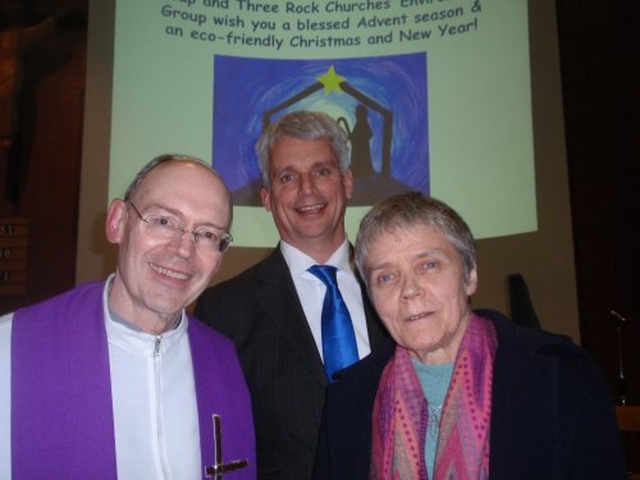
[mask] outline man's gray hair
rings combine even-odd
[[[231,225],[233,212],[231,195],[223,179],[211,165],[203,160],[192,156],[181,154],[163,154],[152,159],[139,171],[126,190],[123,200],[126,202],[130,202],[135,193],[148,174],[157,167],[168,162],[189,162],[199,164],[210,170],[215,176],[219,178],[221,182],[225,187],[226,194],[228,198],[229,208],[229,229]]]
[[[350,162],[348,139],[348,133],[332,118],[323,112],[301,111],[296,111],[284,115],[274,122],[267,126],[256,143],[255,150],[258,159],[264,188],[270,188],[270,167],[269,162],[271,149],[280,140],[285,137],[312,141],[324,139],[329,140],[331,147],[338,158],[341,172],[345,174],[349,168]]]

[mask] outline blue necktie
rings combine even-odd
[[[320,279],[327,287],[322,310],[322,340],[325,371],[330,382],[335,372],[352,364],[358,360],[358,354],[354,331],[349,312],[337,286],[336,274],[337,268],[329,265],[314,265],[307,270]]]

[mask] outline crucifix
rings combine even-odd
[[[205,476],[208,478],[212,478],[215,480],[222,480],[224,474],[233,471],[244,468],[248,466],[248,460],[244,459],[231,461],[226,463],[223,462],[222,447],[221,422],[221,417],[217,414],[213,414],[212,418],[213,422],[214,457],[214,465],[208,466],[205,467]]]

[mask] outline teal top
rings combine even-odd
[[[424,364],[414,359],[411,360],[416,371],[424,393],[427,400],[429,420],[426,433],[425,444],[425,462],[429,476],[429,478],[433,478],[434,466],[439,434],[439,430],[442,410],[444,402],[454,367],[454,363],[438,364]]]

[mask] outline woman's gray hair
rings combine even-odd
[[[476,266],[476,252],[474,238],[468,226],[458,213],[442,201],[426,196],[420,192],[412,191],[396,195],[383,200],[371,209],[361,221],[355,244],[355,260],[358,270],[368,287],[368,273],[366,268],[369,250],[373,242],[377,240],[380,235],[389,233],[402,235],[402,229],[423,226],[442,232],[460,256],[463,264],[464,282],[469,283],[471,273]]]
[[[284,115],[274,122],[267,126],[256,143],[255,150],[258,159],[264,188],[270,188],[270,167],[269,160],[271,150],[278,141],[285,137],[312,141],[324,139],[329,140],[331,147],[338,158],[342,174],[347,173],[350,163],[348,140],[348,133],[332,118],[323,112],[301,111],[296,111]]]

